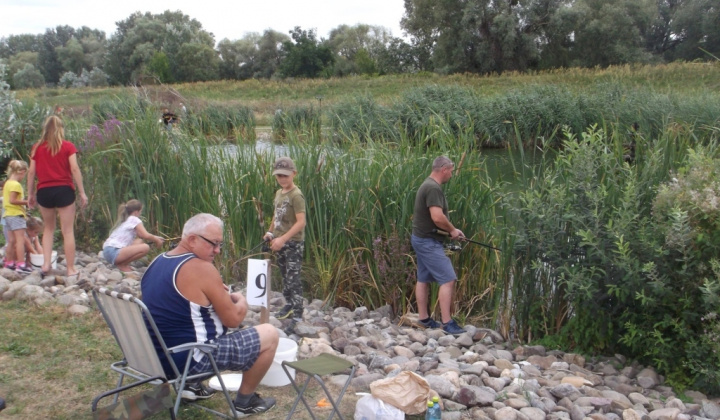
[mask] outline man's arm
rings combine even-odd
[[[229,293],[217,269],[209,262],[196,258],[183,265],[177,276],[177,286],[180,292],[190,301],[203,306],[212,305],[223,325],[229,328],[237,328],[244,319],[247,312],[247,303],[244,297],[238,293]]]
[[[464,235],[463,232],[455,228],[443,212],[442,208],[438,206],[430,206],[429,209],[432,221],[438,228],[447,232],[450,234],[451,239],[457,239],[465,236]]]

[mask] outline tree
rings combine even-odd
[[[88,85],[94,87],[103,87],[108,86],[108,82],[109,76],[103,71],[99,68],[93,68],[88,74]]]
[[[65,46],[56,49],[58,59],[62,66],[63,70],[79,73],[85,68],[85,55],[82,46],[78,40],[72,37]]]
[[[22,52],[39,52],[41,45],[40,35],[22,34],[20,35],[12,35],[0,38],[0,57],[5,58],[9,58],[12,56]]]
[[[389,74],[412,73],[421,70],[419,59],[420,53],[417,48],[407,43],[402,38],[393,38],[385,49],[379,53],[377,64],[379,72],[383,74]]]
[[[603,67],[627,63],[637,63],[650,62],[652,58],[645,48],[645,35],[651,32],[651,28],[655,14],[656,7],[651,0],[578,0],[576,6],[578,15],[574,46],[572,50],[572,65],[588,67],[599,66]]]
[[[108,59],[105,69],[114,83],[137,83],[148,70],[148,66],[157,52],[161,52],[166,55],[172,77],[175,81],[185,81],[184,77],[207,77],[211,79],[217,78],[217,71],[213,72],[212,68],[217,66],[217,57],[209,62],[185,60],[199,60],[210,59],[207,49],[213,50],[214,44],[213,35],[202,29],[202,25],[196,20],[179,12],[166,11],[161,14],[154,15],[148,12],[144,14],[137,12],[126,19],[117,23],[117,29],[108,43]],[[198,67],[198,70],[191,70],[191,67]],[[183,48],[186,44],[195,44],[190,46]]]
[[[54,84],[58,82],[63,70],[63,67],[58,57],[57,49],[64,46],[74,37],[75,31],[72,27],[66,25],[64,26],[58,26],[53,29],[47,29],[41,40],[38,59],[38,68],[48,83]]]
[[[360,24],[353,26],[341,25],[331,31],[327,44],[336,55],[335,74],[340,75],[355,73],[373,74],[377,72],[377,61],[391,38],[387,29],[379,26],[372,26],[364,24]]]
[[[224,39],[218,43],[218,50],[221,59],[219,66],[219,70],[220,78],[224,79],[245,80],[253,77],[254,68],[257,64],[256,62],[260,37],[259,33],[248,33],[241,40],[232,41]]]
[[[673,5],[667,5],[668,13],[666,29],[668,41],[660,45],[668,47],[662,50],[665,59],[670,61],[680,59],[686,60],[703,59],[713,59],[708,53],[720,58],[720,0],[677,0]],[[656,37],[656,42],[653,46],[658,50]]]
[[[45,81],[41,73],[31,64],[26,64],[24,68],[13,75],[13,84],[16,89],[39,88],[45,85]]]
[[[160,51],[161,52],[155,52],[147,67],[147,71],[151,74],[155,76],[162,83],[169,83],[173,81],[172,73],[170,70],[170,66],[169,61],[166,54]]]
[[[315,30],[304,31],[299,27],[295,27],[290,33],[293,41],[285,41],[282,46],[283,56],[283,60],[280,67],[281,74],[285,77],[297,77],[314,78],[329,73],[334,62],[334,57],[329,47],[316,39]]]
[[[184,43],[176,56],[179,64],[176,73],[179,80],[190,82],[200,81],[215,80],[218,78],[218,74],[219,60],[217,52],[210,46],[196,43]]]
[[[544,22],[536,20],[547,18],[547,13],[552,14],[561,2],[544,0],[405,0],[406,13],[401,22],[402,27],[413,37],[413,44],[420,53],[419,64],[424,69],[431,68],[442,73],[470,72],[479,73],[502,72],[508,70],[524,70],[535,66],[539,59],[538,41]],[[537,1],[544,1],[547,9],[545,14],[531,13]]]
[[[265,30],[257,45],[257,57],[253,71],[253,77],[258,78],[271,78],[277,73],[281,63],[283,55],[282,51],[283,43],[290,40],[289,35],[269,29]]]

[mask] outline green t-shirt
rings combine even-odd
[[[418,237],[423,238],[434,238],[444,242],[445,236],[433,233],[433,230],[438,228],[432,220],[429,208],[435,206],[441,208],[446,217],[448,216],[448,204],[441,186],[433,178],[427,177],[417,192],[414,206],[413,221],[413,234]]]
[[[297,221],[296,214],[306,212],[304,197],[300,189],[296,186],[287,193],[283,193],[282,189],[277,190],[274,200],[274,205],[275,209],[274,218],[273,235],[277,237],[281,236],[290,230],[290,229]],[[296,241],[304,241],[304,229],[290,239]]]

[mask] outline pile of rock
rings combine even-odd
[[[352,310],[345,308],[323,308],[323,301],[315,300],[307,305],[302,321],[290,325],[271,317],[270,322],[280,329],[288,330],[290,336],[300,342],[298,357],[303,358],[326,352],[337,354],[354,362],[359,367],[351,386],[357,391],[369,391],[370,383],[408,370],[420,374],[443,399],[443,419],[540,420],[544,419],[581,420],[588,418],[596,420],[720,419],[720,401],[710,399],[698,391],[685,391],[682,401],[652,368],[630,363],[622,356],[586,358],[578,354],[550,351],[541,346],[511,346],[494,330],[465,326],[466,333],[457,337],[445,334],[440,330],[416,329],[413,317],[405,317],[398,321],[388,306],[371,311],[363,307]],[[135,273],[123,273],[110,267],[100,256],[78,253],[79,276],[48,275],[41,279],[39,270],[28,276],[0,268],[0,294],[2,300],[21,299],[40,304],[54,303],[66,306],[71,313],[81,314],[92,309],[90,292],[94,286],[105,286],[118,291],[139,295],[140,279],[145,267],[138,267]],[[259,308],[251,308],[246,325],[258,324],[260,316]],[[271,308],[279,308],[283,303],[280,293],[274,293],[270,303]],[[331,380],[343,383],[342,376]],[[60,266],[57,273],[64,272],[64,267]]]

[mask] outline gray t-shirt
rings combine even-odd
[[[447,218],[448,214],[448,207],[446,198],[440,184],[430,177],[427,177],[417,192],[414,206],[413,221],[413,233],[416,237],[425,238],[433,238],[441,241],[445,241],[445,236],[433,233],[433,230],[438,228],[432,220],[429,208],[435,206],[440,207]]]

